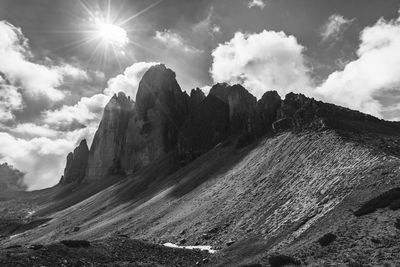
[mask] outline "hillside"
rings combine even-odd
[[[235,241],[234,245],[224,252],[223,262],[232,257],[231,264],[240,259],[230,254],[237,255],[237,249],[243,253],[240,258],[245,263],[259,260],[267,262],[267,254],[276,251],[305,256],[309,250],[322,257],[334,257],[332,253],[324,254],[319,247],[315,247],[316,239],[329,232],[337,232],[342,224],[349,225],[347,231],[341,230],[345,244],[335,250],[340,255],[347,249],[363,256],[362,262],[366,263],[373,260],[363,253],[365,244],[353,245],[356,240],[352,228],[357,222],[369,220],[355,217],[352,212],[372,196],[398,185],[400,160],[384,153],[377,153],[356,143],[347,141],[333,131],[320,132],[283,133],[275,137],[261,140],[255,145],[237,151],[231,146],[217,147],[177,172],[167,177],[153,175],[165,169],[165,161],[129,177],[99,193],[71,207],[51,215],[53,219],[45,226],[12,238],[8,243],[48,243],[64,239],[95,239],[109,237],[116,233],[125,234],[136,239],[150,240],[155,243],[178,243],[185,239],[187,244],[207,244],[219,249],[225,249],[228,242]],[[395,211],[380,211],[390,218],[381,223],[394,224]],[[251,253],[242,252],[243,248],[249,248],[246,240],[253,237],[258,241],[252,241]],[[376,236],[373,230],[363,233],[365,241]],[[396,238],[398,230],[391,234],[380,238]],[[79,227],[79,231],[73,232],[73,227]]]
[[[108,104],[91,148],[84,141],[69,155],[65,172],[60,184],[53,188],[28,193],[18,198],[21,202],[31,204],[17,228],[4,232],[0,243],[2,247],[32,244],[52,244],[64,240],[88,240],[102,243],[118,236],[157,244],[208,245],[219,252],[212,255],[201,255],[204,265],[237,266],[254,263],[276,266],[284,262],[315,266],[347,265],[352,266],[381,265],[387,262],[396,266],[400,264],[399,247],[396,241],[400,237],[399,210],[400,139],[400,124],[381,120],[361,113],[291,93],[283,99],[275,92],[268,92],[258,101],[244,88],[239,85],[216,84],[207,97],[196,89],[189,95],[181,91],[172,71],[159,64],[147,72],[141,82],[135,102],[123,94],[115,95]],[[187,266],[194,265],[201,256],[191,255]],[[8,253],[21,253],[17,249],[0,251],[0,259]],[[78,256],[62,252],[63,257],[76,261]],[[16,199],[0,203],[12,206]],[[128,262],[137,263],[133,257]]]

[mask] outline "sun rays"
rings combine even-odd
[[[136,31],[140,31],[140,29],[135,29],[130,22],[159,4],[164,0],[159,0],[152,3],[148,6],[130,16],[120,16],[121,12],[117,12],[115,7],[112,6],[112,0],[107,0],[106,5],[102,7],[100,5],[92,6],[88,5],[85,1],[80,0],[79,3],[85,14],[85,18],[79,18],[84,22],[79,26],[79,30],[57,32],[61,34],[78,34],[80,38],[59,48],[60,49],[78,49],[85,48],[90,50],[87,65],[91,64],[94,61],[103,67],[112,59],[117,61],[118,65],[122,67],[121,60],[124,58],[129,57],[130,53],[134,46],[144,48],[139,44],[138,40],[132,40],[132,33]]]

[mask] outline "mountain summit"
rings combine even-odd
[[[15,192],[1,195],[0,207],[9,217],[0,228],[0,245],[12,249],[0,254],[0,264],[7,266],[10,261],[32,265],[32,256],[43,265],[53,264],[44,260],[62,257],[72,264],[83,261],[101,265],[113,262],[122,265],[146,262],[152,264],[190,266],[198,265],[223,266],[283,266],[288,264],[310,266],[382,266],[383,256],[396,266],[400,265],[400,220],[400,123],[381,120],[363,113],[313,99],[300,94],[289,93],[283,99],[274,91],[268,91],[258,100],[242,86],[222,83],[214,85],[207,96],[199,89],[193,89],[189,95],[178,86],[174,72],[163,65],[155,65],[143,75],[134,101],[123,93],[114,95],[104,109],[104,114],[89,150],[84,140],[69,154],[61,183],[54,187],[34,192]],[[211,247],[217,253],[213,255],[203,252],[175,250],[170,251],[159,244]],[[32,244],[30,248],[40,254],[31,254],[31,249],[19,248],[20,244]],[[189,257],[183,262],[176,255],[181,252]]]
[[[105,107],[103,116],[89,152],[85,147],[86,142],[80,144],[67,158],[67,164],[61,183],[66,184],[101,179],[109,175],[132,173],[168,155],[178,162],[185,164],[211,149],[219,143],[229,141],[235,142],[237,147],[244,146],[263,136],[287,130],[322,129],[335,129],[360,133],[361,132],[391,134],[398,135],[400,131],[399,123],[387,122],[359,112],[314,100],[303,95],[290,93],[282,100],[276,91],[267,91],[259,101],[248,91],[240,85],[231,86],[225,83],[220,83],[213,86],[207,96],[199,89],[193,89],[189,95],[182,91],[176,80],[175,73],[160,63],[149,68],[140,81],[135,102],[121,92],[113,96]]]

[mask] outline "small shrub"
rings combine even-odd
[[[86,240],[64,240],[60,242],[67,247],[76,248],[85,248],[90,247],[90,242]]]
[[[354,215],[358,217],[364,215],[369,214],[376,211],[378,209],[387,207],[393,203],[399,201],[400,199],[400,188],[394,188],[368,201],[361,206],[358,210],[354,212]],[[399,204],[395,204],[393,205],[397,205]]]
[[[329,234],[326,234],[320,238],[318,239],[318,243],[322,246],[326,246],[330,244],[334,241],[335,241],[337,237],[336,235],[332,233],[327,233]]]
[[[291,256],[279,254],[275,254],[277,255],[271,255],[269,258],[269,263],[271,266],[272,267],[279,267],[284,266],[289,264],[296,265],[301,265],[301,262],[297,259]]]

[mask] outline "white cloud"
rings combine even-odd
[[[387,89],[400,91],[400,19],[388,21],[380,19],[375,25],[365,28],[360,35],[360,44],[357,52],[358,58],[348,63],[342,71],[337,71],[331,74],[323,84],[317,88],[316,93],[324,100],[372,114],[381,117],[384,106],[374,97],[380,94],[384,94]]]
[[[343,37],[342,36],[343,33],[354,20],[347,19],[341,15],[336,14],[332,14],[328,19],[325,24],[321,27],[320,34],[323,42],[330,41],[336,41]]]
[[[248,7],[251,8],[256,7],[262,9],[264,9],[266,5],[265,1],[263,0],[250,0],[248,4]]]
[[[108,87],[104,91],[105,94],[111,96],[121,91],[125,93],[129,96],[135,101],[136,94],[140,80],[144,74],[150,67],[160,63],[150,62],[138,62],[133,64],[125,69],[123,74],[120,74],[113,78],[108,81]]]
[[[60,108],[56,110],[47,110],[42,113],[43,118],[43,122],[57,128],[63,128],[76,122],[86,126],[92,124],[96,124],[100,121],[102,112],[105,105],[109,101],[110,97],[103,94],[97,94],[91,97],[83,97],[77,104],[73,105],[65,105]]]
[[[14,111],[21,110],[23,107],[23,103],[21,94],[18,92],[16,88],[10,85],[4,84],[0,81],[0,122],[4,122],[13,120],[14,118]]]
[[[206,85],[201,87],[200,88],[206,96],[208,95],[210,90],[211,90],[211,86]]]
[[[170,30],[166,30],[162,31],[156,31],[156,35],[155,35],[154,39],[160,42],[166,46],[170,48],[178,49],[181,51],[188,53],[202,53],[203,51],[196,48],[188,44],[186,40],[184,40],[182,36],[177,33]]]
[[[210,72],[215,82],[240,83],[254,94],[259,99],[265,91],[272,90],[276,90],[282,95],[292,91],[306,91],[310,88],[311,84],[303,54],[304,47],[298,43],[294,36],[288,36],[283,32],[267,31],[265,30],[260,33],[252,34],[236,33],[232,39],[224,44],[220,44],[212,53],[213,61]]]
[[[33,123],[20,123],[15,127],[10,129],[9,131],[15,135],[19,135],[27,137],[46,137],[50,138],[55,137],[59,134],[56,130],[52,129],[47,125],[37,125]]]
[[[52,101],[58,101],[64,98],[64,94],[59,88],[63,83],[64,76],[70,76],[76,78],[83,78],[87,77],[85,72],[67,64],[61,66],[45,65],[39,64],[32,61],[33,56],[28,44],[27,40],[20,29],[5,21],[0,21],[0,71],[6,77],[10,84],[20,89],[22,94],[34,99],[42,98],[44,97]]]
[[[140,80],[149,67],[158,63],[144,62],[140,62],[134,64],[126,69],[124,73],[110,79],[108,83],[108,88],[104,89],[104,94],[97,94],[91,97],[83,97],[79,102],[74,105],[65,105],[58,109],[43,111],[40,123],[36,124],[30,123],[18,124],[16,127],[7,129],[7,133],[0,133],[0,161],[4,161],[13,165],[22,171],[26,172],[25,181],[30,190],[48,187],[58,183],[64,169],[66,156],[69,152],[73,150],[77,143],[84,138],[88,140],[88,145],[90,145],[95,132],[101,119],[104,106],[108,103],[111,95],[120,91],[123,91],[132,97],[136,95],[137,88]],[[72,131],[64,130],[75,123],[78,123],[85,126],[84,128],[76,129]]]
[[[71,150],[74,146],[69,141],[60,139],[58,140],[52,140],[44,137],[34,138],[30,140],[18,139],[7,133],[0,133],[0,157],[1,161],[9,163],[18,169],[26,173],[24,181],[30,189],[36,189],[46,187],[50,185],[54,185],[59,178],[63,168],[63,163],[65,162],[66,152]]]

